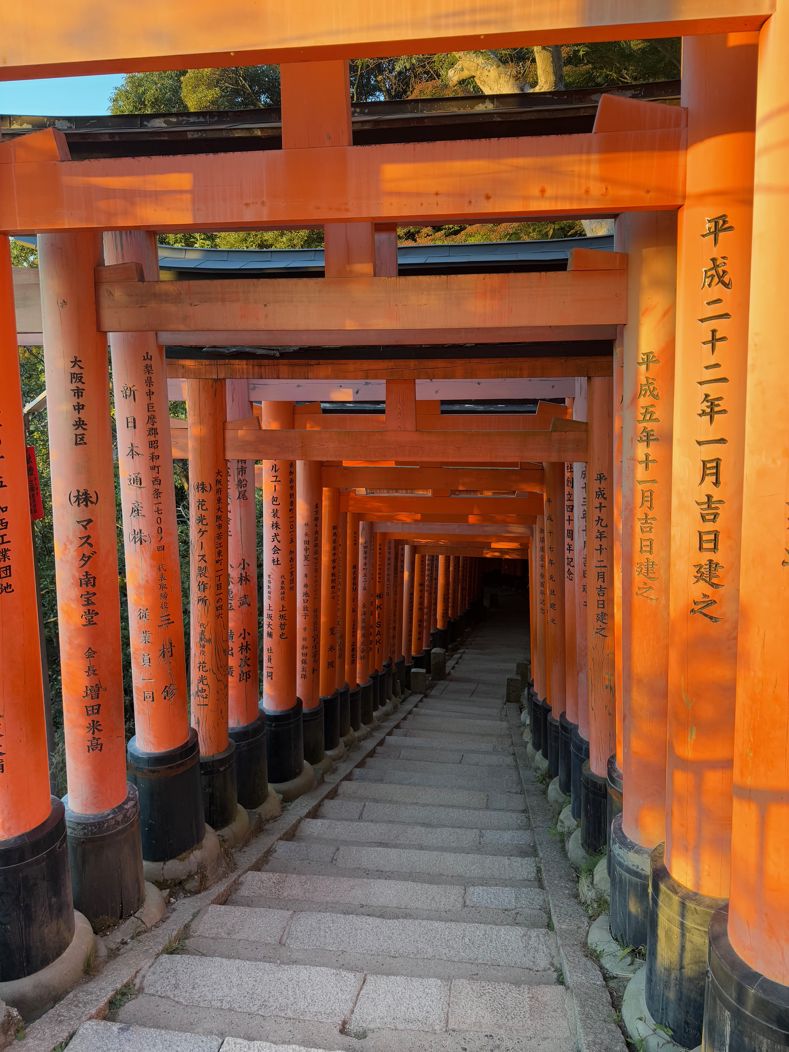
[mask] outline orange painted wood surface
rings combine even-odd
[[[320,700],[319,663],[320,655],[321,527],[322,490],[320,476],[320,464],[316,462],[298,462],[296,466],[297,628],[297,695],[302,701],[305,710],[316,709]]]
[[[339,603],[338,578],[339,560],[339,523],[340,515],[338,491],[334,488],[324,488],[322,492],[322,518],[320,618],[320,655],[319,678],[320,694],[324,697],[330,696],[338,686],[337,677],[337,646]]]
[[[357,677],[358,625],[359,611],[358,607],[359,553],[358,535],[359,531],[359,516],[352,513],[346,513],[345,576],[345,678],[351,688],[355,688],[359,682]]]
[[[440,488],[455,492],[485,490],[495,492],[542,493],[543,477],[543,467],[513,469],[489,468],[461,468],[421,466],[415,468],[347,467],[324,464],[322,471],[323,486],[334,486],[341,489],[363,488],[370,490],[426,490]]]
[[[565,710],[566,705],[565,676],[565,586],[564,503],[564,464],[553,463],[546,466],[546,482],[544,506],[545,525],[546,624],[547,699],[551,707],[551,717],[557,720]]]

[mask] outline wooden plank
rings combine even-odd
[[[0,79],[7,79],[313,60],[526,46],[755,30],[774,9],[770,0],[645,0],[625,4],[602,0],[506,0],[493,4],[484,0],[400,0],[395,4],[370,4],[368,0],[291,0],[285,5],[262,4],[257,0],[225,0],[219,12],[215,0],[171,0],[166,5],[154,0],[117,0],[106,17],[97,17],[95,0],[41,0],[35,5],[6,5],[3,15],[4,33]]]
[[[393,538],[404,539],[412,537],[420,539],[426,539],[439,544],[443,538],[461,537],[465,540],[472,537],[490,543],[491,538],[501,539],[508,538],[530,538],[533,523],[507,524],[399,523],[395,521],[373,523],[374,532],[385,534]]]
[[[527,340],[531,330],[569,329],[582,325],[586,331],[623,324],[627,321],[627,279],[625,269],[560,272],[444,275],[391,278],[360,276],[300,280],[296,290],[292,279],[235,279],[105,283],[97,286],[97,308],[100,328],[106,332],[161,331],[178,332],[262,332],[280,341],[296,334],[300,344],[306,332],[354,334],[369,343],[379,340],[418,342],[428,332],[445,342],[470,342],[464,333],[493,331],[492,341],[499,342],[501,334],[512,330],[512,338]],[[372,331],[378,334],[374,340],[366,335]]]
[[[318,405],[301,405],[294,409],[294,428],[325,431],[367,431],[375,429],[398,430],[414,430],[448,432],[478,430],[508,431],[575,430],[576,421],[557,421],[569,411],[563,406],[543,403],[537,413],[440,413],[438,402],[433,409],[428,409],[429,402],[416,403],[416,410],[412,419],[396,416],[397,424],[390,423],[390,414],[356,413],[323,413]]]
[[[488,221],[545,216],[607,216],[623,211],[676,209],[684,203],[685,130],[679,127],[619,132],[245,152],[68,161],[34,160],[15,163],[10,144],[0,144],[0,232],[78,229],[154,229],[162,231],[241,229],[348,222],[419,223]]]
[[[418,426],[417,419],[416,390],[416,382],[412,380],[387,380],[386,385],[384,426],[390,430],[416,430]]]

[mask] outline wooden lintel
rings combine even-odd
[[[517,538],[521,541],[531,536],[531,528],[535,520],[533,518],[517,524],[467,524],[437,523],[401,523],[394,521],[380,521],[373,524],[374,532],[401,539],[413,538],[426,539],[434,544],[455,538],[462,538],[463,542],[471,538],[489,543],[493,540]]]
[[[430,466],[404,468],[323,466],[322,473],[322,485],[339,489],[362,488],[377,490],[415,490],[445,487],[451,492],[484,490],[504,492],[510,491],[531,492],[542,492],[544,483],[543,468],[512,469],[488,468],[449,468]]]
[[[387,495],[361,495],[350,493],[340,501],[344,510],[358,512],[364,516],[406,513],[439,516],[443,514],[462,516],[508,515],[515,518],[540,515],[543,511],[542,495],[534,495],[526,498],[506,497],[451,497]]]

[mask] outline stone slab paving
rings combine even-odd
[[[85,1023],[69,1046],[76,1052],[348,1052],[362,1048],[367,1052],[571,1052],[577,1047],[572,997],[561,981],[564,958],[548,914],[535,843],[504,699],[506,680],[526,656],[526,625],[504,606],[472,634],[447,676],[358,765],[263,858],[260,870],[245,873],[226,897],[203,909],[172,953],[163,954],[139,977],[137,994],[103,1022]]]

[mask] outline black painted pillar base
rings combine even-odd
[[[583,764],[589,759],[589,742],[581,734],[579,728],[576,724],[571,730],[571,809],[572,817],[580,823],[582,806],[582,774]]]
[[[621,813],[613,819],[609,833],[609,853],[610,896],[609,923],[611,934],[621,945],[636,948],[645,948],[647,943],[649,899],[650,850],[637,844],[623,832]]]
[[[559,750],[558,767],[559,789],[565,796],[569,796],[571,792],[571,740],[572,730],[576,725],[571,723],[563,712],[559,719]]]
[[[302,710],[303,741],[303,760],[314,766],[322,762],[325,756],[325,720],[323,706],[319,700],[318,705],[312,708]]]
[[[395,696],[393,683],[394,677],[393,664],[391,660],[387,660],[384,664],[382,671],[383,687],[383,699],[385,704],[392,700]]]
[[[547,719],[547,750],[548,768],[551,778],[557,777],[559,772],[560,723],[558,718],[549,715]]]
[[[200,773],[205,817],[206,823],[215,829],[222,829],[232,823],[236,817],[238,803],[235,758],[235,744],[230,738],[228,746],[223,752],[212,756],[200,757]]]
[[[335,691],[330,695],[321,697],[320,702],[323,710],[324,720],[324,751],[331,751],[339,748],[340,738],[340,691]],[[306,739],[305,741],[305,759],[306,757]]]
[[[129,774],[139,793],[140,827],[143,860],[160,863],[175,858],[199,845],[205,836],[205,822],[197,732],[191,728],[186,742],[176,748],[159,753],[147,753],[138,749],[136,736],[130,740],[127,747],[127,755]]]
[[[419,651],[421,652],[412,654],[412,667],[424,669],[426,668],[426,655],[429,655],[429,651]]]
[[[373,712],[377,711],[383,704],[381,697],[382,691],[381,674],[377,669],[370,673],[370,679],[372,690],[372,706]]]
[[[663,844],[652,851],[645,984],[646,1005],[655,1022],[669,1029],[675,1042],[688,1048],[693,1048],[701,1041],[709,942],[709,928],[714,912],[725,904],[724,900],[701,895],[683,886],[670,875],[664,863]]]
[[[395,666],[395,674],[398,681],[401,698],[406,692],[408,688],[408,669],[404,657],[396,659]]]
[[[622,813],[623,801],[623,773],[617,764],[616,755],[612,753],[607,762],[607,781],[608,785],[607,810],[607,828],[609,841],[611,826],[614,818]],[[610,879],[611,873],[611,852],[609,851],[607,859],[607,870]]]
[[[361,684],[359,688],[360,694],[360,707],[361,723],[367,726],[372,725],[373,721],[374,702],[373,693],[374,689],[372,679],[368,679],[365,683]]]
[[[302,773],[304,762],[304,743],[301,699],[297,698],[294,706],[284,711],[272,711],[264,709],[268,731],[268,778],[270,783],[277,785],[295,780]]]
[[[533,701],[532,709],[534,717],[534,723],[532,729],[532,746],[536,752],[541,752],[544,739],[547,739],[547,705],[536,694]]]
[[[457,642],[462,633],[461,622],[458,617],[449,619],[447,628],[449,644],[451,646]]]
[[[431,633],[431,649],[446,649],[448,645],[448,630],[445,628],[436,628]]]
[[[607,779],[592,773],[588,760],[583,763],[581,781],[581,812],[580,827],[582,848],[590,855],[595,855],[605,850],[607,842]]]
[[[355,731],[359,731],[361,727],[361,688],[358,686],[353,688],[349,688],[349,716],[351,729]]]
[[[351,727],[350,690],[349,686],[346,682],[338,691],[339,725],[339,736],[344,739],[349,734]]]
[[[248,724],[229,728],[229,735],[235,746],[235,754],[237,793],[238,804],[253,811],[263,804],[268,796],[267,751],[267,738],[268,732],[264,714],[261,712],[257,719]]]
[[[103,931],[132,915],[142,906],[145,894],[142,851],[140,838],[139,801],[136,788],[130,784],[125,800],[115,808],[98,814],[82,815],[69,810],[68,797],[64,798],[69,863],[71,874],[74,907],[87,917],[95,931]]]
[[[709,964],[705,996],[702,1052],[784,1052],[789,1046],[789,986],[770,980],[750,967],[733,949],[727,934],[728,908],[724,906],[713,914],[709,931]]]
[[[549,738],[549,722],[551,715],[551,707],[547,700],[542,700],[539,714],[540,724],[540,751],[545,759],[548,760]]]
[[[41,824],[28,832],[0,842],[0,983],[26,977],[49,965],[67,949],[74,935],[75,925],[66,836],[65,810],[62,801],[52,796],[52,811]]]

